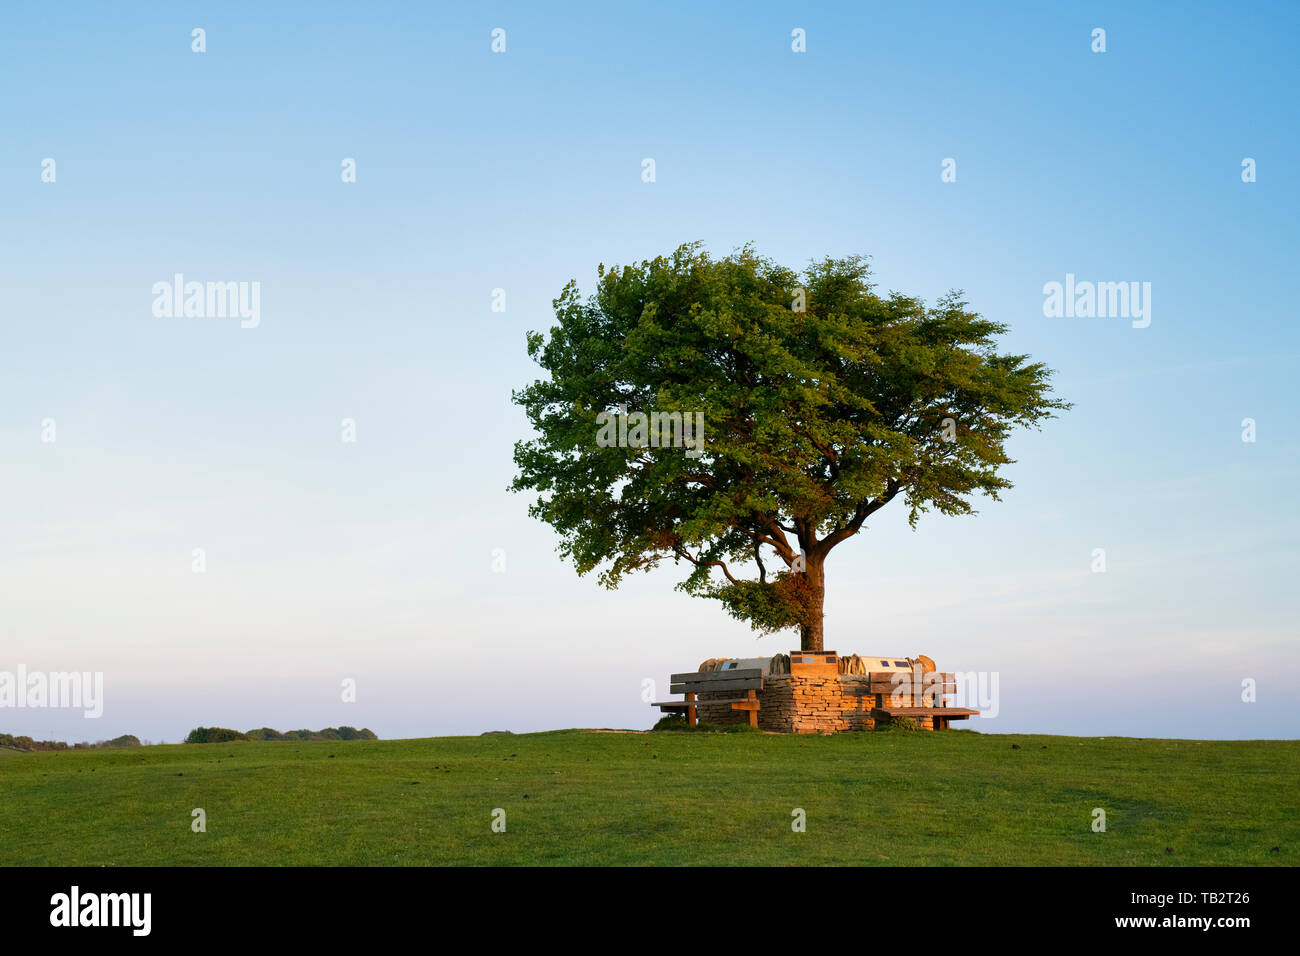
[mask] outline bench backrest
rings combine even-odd
[[[872,696],[879,695],[883,698],[911,699],[916,706],[926,706],[931,702],[941,703],[945,697],[953,696],[957,689],[954,674],[941,672],[919,674],[915,671],[871,672],[865,675],[855,675],[847,679],[845,693],[854,696]]]
[[[674,674],[670,678],[671,682],[670,693],[729,693],[738,691],[761,690],[763,686],[763,671],[759,668]]]

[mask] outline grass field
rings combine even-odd
[[[411,865],[448,864],[1247,865],[1300,863],[1300,741],[1190,741],[937,733],[858,733],[826,737],[750,734],[573,732],[388,741],[236,743],[26,754],[0,756],[0,865]],[[193,808],[206,810],[207,833],[191,832]],[[1092,832],[1093,809],[1106,810],[1107,832]],[[806,833],[792,832],[793,809],[806,811]],[[506,832],[490,828],[495,808],[506,810]]]

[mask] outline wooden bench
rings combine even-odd
[[[945,698],[956,693],[955,675],[947,673],[926,674],[918,687],[915,673],[903,672],[875,672],[868,676],[867,694],[878,698],[872,710],[873,714],[886,718],[901,717],[930,718],[934,730],[948,729],[951,720],[964,720],[980,714],[978,710],[949,706]],[[889,698],[901,692],[907,703],[900,705],[891,704]],[[895,678],[900,674],[908,679],[900,685]],[[909,694],[908,690],[921,692],[915,695]]]
[[[760,707],[756,693],[763,688],[763,670],[757,668],[675,674],[670,677],[670,694],[684,693],[685,699],[680,701],[653,702],[651,706],[659,708],[661,712],[685,710],[689,727],[696,725],[696,708],[701,705],[729,704],[732,710],[747,711],[750,726],[757,727],[757,713]],[[727,696],[700,701],[696,699],[699,694],[722,694]]]
[[[966,708],[951,707],[942,704],[932,707],[873,707],[873,713],[889,717],[916,717],[933,719],[933,730],[941,730],[948,729],[950,720],[963,720],[973,716],[978,716],[979,711]]]

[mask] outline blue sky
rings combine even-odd
[[[0,731],[80,741],[129,734],[176,741],[192,726],[368,726],[384,737],[651,723],[640,686],[711,657],[768,655],[798,645],[793,634],[759,639],[715,605],[676,593],[671,568],[607,593],[559,562],[552,530],[526,517],[527,498],[509,494],[512,443],[528,434],[509,392],[534,377],[523,335],[551,324],[550,302],[571,277],[590,290],[597,266],[655,256],[695,239],[722,255],[747,242],[790,266],[826,255],[870,254],[878,285],[931,299],[960,287],[974,308],[1011,326],[1003,346],[1049,363],[1072,412],[1012,444],[1014,489],[972,518],[925,517],[915,533],[888,507],[828,564],[827,645],[843,652],[931,655],[946,670],[998,671],[1001,713],[982,730],[1142,736],[1296,737],[1297,635],[1297,335],[1292,298],[1298,185],[1286,165],[1298,151],[1293,5],[907,4],[537,5],[332,4],[50,5],[6,4],[0,36],[0,273],[5,287],[0,381],[0,669],[104,671],[105,716],[93,722],[66,711],[0,710]],[[153,316],[151,285],[178,272],[193,280],[261,282],[261,324]],[[1152,283],[1152,321],[1044,317],[1042,286],[1066,277]],[[357,442],[340,441],[341,419],[356,419]],[[356,159],[357,182],[340,182],[342,159]],[[1241,182],[1242,158],[1257,161],[1257,182]],[[206,53],[191,52],[192,28],[206,29]],[[791,52],[792,29],[806,30],[807,53]],[[956,159],[957,182],[940,182],[943,159]],[[357,702],[340,701],[342,680],[357,680]],[[207,573],[191,572],[193,548],[207,552]],[[1106,549],[1106,573],[1091,572],[1093,548]],[[1240,701],[1245,678],[1258,681],[1258,701]],[[506,53],[489,49],[495,27],[506,29]],[[42,159],[56,160],[56,182],[41,182]],[[1090,50],[1096,27],[1106,29],[1106,53]],[[1245,417],[1256,420],[1257,441],[1241,441]],[[43,420],[56,421],[57,441],[41,442]],[[495,288],[506,289],[506,312],[490,309]]]

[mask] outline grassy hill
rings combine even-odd
[[[896,864],[1244,865],[1300,863],[1300,741],[1195,741],[930,733],[843,734],[830,737],[695,733],[630,734],[575,731],[396,741],[247,742],[11,755],[0,761],[0,864],[128,865],[695,864]],[[191,810],[202,807],[207,813],[207,833],[191,833]],[[1107,833],[1091,832],[1095,807],[1107,811]],[[491,832],[493,809],[506,810],[506,833]],[[806,811],[806,833],[791,832],[794,808]]]

